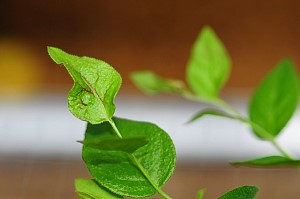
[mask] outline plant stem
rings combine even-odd
[[[200,102],[213,105],[221,108],[225,110],[226,112],[231,113],[235,115],[240,116],[240,113],[239,113],[230,105],[221,99],[220,98],[208,99],[196,97],[194,94],[188,91],[187,91],[183,93],[183,97],[189,100],[194,101]]]
[[[204,102],[218,107],[222,109],[231,115],[232,115],[232,118],[240,121],[247,124],[251,127],[255,129],[256,129],[256,133],[263,138],[267,140],[272,143],[273,146],[285,157],[290,158],[288,159],[293,159],[291,155],[283,149],[272,135],[267,131],[264,128],[241,115],[236,109],[229,104],[223,100],[219,98],[212,100],[198,99],[200,98],[196,97],[191,93],[187,92],[184,96],[186,98],[190,100]]]
[[[258,135],[272,143],[273,146],[285,157],[291,159],[293,159],[291,155],[283,149],[273,136],[267,131],[262,127],[256,123],[253,122],[247,118],[244,117],[238,112],[230,105],[226,102],[221,99],[219,99],[215,101],[214,100],[213,104],[221,108],[230,113],[234,114],[233,118],[234,118],[242,122],[247,124],[251,127],[256,130],[256,132]]]
[[[259,134],[259,135],[267,140],[272,143],[273,146],[284,156],[290,159],[293,159],[291,155],[283,149],[272,135],[267,131],[259,125],[245,118],[240,118],[240,121],[243,121],[252,127],[252,128],[256,129],[257,134]]]
[[[270,141],[276,149],[280,152],[281,152],[282,155],[288,158],[293,160],[294,158],[281,147],[278,142],[274,139],[270,140]]]
[[[111,119],[109,120],[108,121],[112,127],[119,138],[122,138],[122,136],[120,132],[116,126],[113,120]]]
[[[227,112],[239,117],[243,117],[242,116],[236,109],[226,102],[224,100],[220,99],[217,99],[213,101],[213,103],[214,105],[222,108],[223,109]]]
[[[140,163],[136,157],[132,154],[128,154],[130,158],[133,162],[138,168],[149,182],[153,187],[163,198],[167,199],[171,199],[171,197],[169,196],[158,187],[153,181],[147,172],[144,168]],[[123,138],[119,130],[112,119],[110,119],[109,122],[112,127],[116,133],[119,138],[121,139]]]

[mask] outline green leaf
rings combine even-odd
[[[280,156],[271,156],[267,157],[264,157],[256,159],[251,160],[241,161],[230,163],[236,166],[244,165],[245,166],[294,166],[299,167],[300,165],[300,160],[293,160],[289,158]]]
[[[214,99],[218,97],[219,90],[220,90],[227,80],[230,72],[231,62],[228,54],[221,41],[216,35],[210,27],[204,27],[197,39],[192,49],[191,55],[189,61],[187,65],[187,81],[191,88],[198,97],[208,100]]]
[[[219,110],[211,109],[206,109],[201,111],[200,111],[193,116],[188,122],[189,123],[190,123],[202,118],[203,117],[208,115],[217,116],[223,117],[231,119],[236,119],[235,117],[225,112]]]
[[[289,60],[282,60],[260,84],[256,90],[249,105],[249,117],[251,121],[257,124],[270,133],[274,138],[278,135],[288,122],[295,111],[298,103],[299,88],[298,81],[298,77],[293,65],[293,63]],[[252,128],[258,137],[265,138],[260,136],[256,129]]]
[[[96,181],[88,179],[76,179],[75,181],[75,185],[76,191],[79,195],[81,199],[120,199],[124,197],[120,196],[119,196],[113,193],[112,193],[97,183]]]
[[[141,136],[137,137],[123,138],[121,139],[117,137],[107,137],[102,138],[99,140],[94,140],[79,142],[81,143],[85,146],[101,150],[110,150],[121,151],[129,153],[133,153],[135,151],[139,148],[147,144],[149,141],[147,137],[142,137]]]
[[[254,199],[256,195],[259,190],[257,187],[253,186],[241,186],[226,193],[219,198],[220,199]]]
[[[118,129],[125,130],[121,132],[124,139],[143,135],[149,139],[149,143],[141,147],[131,154],[121,151],[111,151],[95,149],[90,147],[83,147],[83,151],[82,156],[91,174],[96,181],[111,191],[119,195],[131,197],[145,197],[155,194],[157,191],[139,168],[137,162],[149,176],[154,185],[160,188],[166,183],[174,171],[176,159],[175,148],[168,134],[157,126],[151,123],[134,121],[117,118],[113,118],[114,121]],[[91,141],[111,136],[111,137],[115,138],[116,136],[112,127],[108,122],[103,122],[105,123],[94,125],[88,123],[84,141]]]
[[[197,195],[197,199],[203,199],[204,195],[206,191],[206,189],[202,189],[198,191]]]
[[[48,47],[48,52],[51,58],[58,64],[63,64],[66,68],[74,81],[74,84],[69,94],[68,99],[69,110],[73,115],[82,120],[87,121],[90,123],[95,124],[107,121],[112,118],[115,108],[113,101],[120,87],[122,81],[121,77],[116,70],[108,64],[100,60],[88,57],[80,57],[69,54],[57,48],[52,47]]]
[[[148,94],[153,95],[165,92],[171,93],[175,93],[180,94],[186,92],[185,84],[181,81],[179,80],[165,79],[160,77],[154,73],[150,71],[140,71],[136,72],[131,73],[131,79],[136,86],[141,90]]]

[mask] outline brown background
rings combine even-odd
[[[56,89],[71,84],[71,80],[63,69],[56,66],[48,57],[46,51],[46,45],[59,47],[73,54],[92,56],[105,60],[115,67],[124,78],[124,89],[129,88],[131,84],[128,78],[129,73],[135,70],[151,69],[164,76],[183,79],[185,75],[185,65],[189,56],[191,46],[201,28],[205,25],[211,26],[217,33],[227,48],[233,60],[233,69],[227,88],[237,88],[252,89],[266,73],[282,58],[290,57],[298,64],[300,60],[298,54],[300,50],[299,1],[295,0],[251,1],[240,1],[236,0],[226,1],[207,0],[197,1],[148,0],[138,1],[131,0],[123,1],[52,1],[47,0],[43,1],[33,0],[28,1],[2,0],[0,4],[0,20],[1,24],[0,33],[2,40],[17,42],[25,47],[27,51],[33,52],[32,57],[39,60],[38,65],[34,70],[38,77],[27,80],[32,84],[41,85],[38,89]],[[12,82],[3,82],[7,84]]]

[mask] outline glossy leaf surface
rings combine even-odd
[[[83,158],[91,174],[96,181],[116,194],[131,197],[144,197],[152,195],[157,192],[138,167],[133,158],[134,157],[144,169],[150,177],[153,183],[158,187],[162,187],[170,177],[174,171],[176,158],[175,149],[171,139],[164,131],[157,126],[151,123],[134,121],[117,118],[113,118],[114,121],[119,130],[121,128],[121,133],[124,139],[128,138],[144,136],[148,138],[149,142],[131,154],[121,151],[111,151],[95,149],[90,147],[83,147]],[[113,129],[108,122],[96,125],[88,124],[84,141],[88,142],[106,137],[116,137]]]
[[[102,150],[119,151],[127,152],[128,153],[132,153],[138,149],[139,148],[147,144],[149,141],[147,137],[141,137],[123,138],[121,139],[117,137],[113,137],[109,136],[111,137],[106,137],[102,138],[99,140],[95,140],[85,141],[81,142],[84,146]]]

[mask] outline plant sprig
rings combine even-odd
[[[51,58],[58,64],[63,64],[66,68],[74,81],[74,85],[69,94],[68,99],[68,104],[70,112],[75,116],[80,119],[88,122],[84,140],[79,142],[83,144],[82,157],[93,179],[76,179],[75,182],[76,191],[81,199],[115,199],[127,197],[133,197],[137,198],[151,196],[157,193],[166,199],[172,199],[162,189],[173,173],[176,161],[176,156],[174,144],[168,134],[153,123],[135,121],[114,117],[115,106],[113,102],[116,95],[120,87],[122,79],[118,72],[108,64],[102,61],[93,58],[71,55],[57,48],[52,47],[48,47],[48,52]],[[258,188],[240,187],[238,191],[232,190],[219,198],[229,198],[235,196],[245,199],[254,199]],[[197,198],[201,199],[205,193],[201,189],[198,193]],[[179,85],[174,82],[170,82],[174,87]],[[247,197],[250,191],[252,193],[252,197]]]
[[[50,56],[57,64],[64,64],[74,81],[74,85],[68,96],[69,110],[77,117],[88,122],[88,126],[86,130],[82,154],[84,160],[93,178],[100,184],[114,193],[121,196],[136,197],[144,197],[152,195],[158,192],[166,198],[170,198],[161,189],[172,174],[175,167],[176,158],[174,145],[168,134],[154,124],[126,120],[117,118],[113,118],[115,107],[113,101],[121,84],[121,76],[109,65],[102,61],[87,57],[78,57],[67,53],[57,48],[49,47],[48,50]],[[125,129],[121,134],[119,129]],[[141,139],[142,136],[147,139]]]
[[[231,62],[229,55],[221,41],[216,35],[210,27],[204,27],[196,40],[191,52],[191,55],[186,67],[186,86],[183,81],[163,78],[150,71],[138,71],[132,73],[131,78],[137,87],[149,94],[157,94],[163,92],[174,94],[178,94],[189,100],[198,101],[202,103],[211,104],[213,108],[202,110],[195,114],[188,122],[193,122],[207,115],[219,116],[233,119],[246,124],[251,128],[253,134],[258,138],[262,140],[269,141],[278,151],[284,159],[288,159],[291,161],[284,161],[283,163],[294,166],[297,161],[277,142],[277,138],[289,121],[296,109],[298,103],[299,87],[298,76],[292,61],[288,59],[281,60],[270,73],[265,78],[256,89],[251,99],[248,110],[248,117],[243,116],[233,107],[222,99],[219,95],[221,89],[226,82],[230,74]],[[271,160],[268,166],[274,165]],[[181,82],[176,84],[173,82]]]

